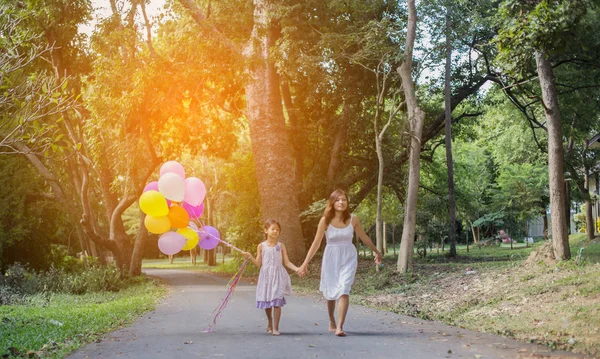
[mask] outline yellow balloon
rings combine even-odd
[[[177,230],[177,232],[186,238],[186,240],[194,239],[194,238],[198,239],[199,237],[197,232],[192,229],[188,227],[184,228],[182,228]]]
[[[186,240],[187,240],[185,245],[182,250],[190,250],[195,247],[198,243],[199,241],[199,237],[197,232],[190,228],[182,228],[177,230],[177,233],[183,235]]]
[[[144,224],[148,231],[155,234],[161,234],[166,232],[170,230],[171,226],[170,220],[165,216],[158,217],[154,217],[147,215],[144,220]]]
[[[197,236],[196,238],[187,240],[186,243],[182,249],[183,250],[190,250],[197,246],[199,239]]]
[[[146,214],[154,217],[158,217],[165,216],[169,213],[169,209],[165,198],[160,192],[153,190],[149,190],[142,194],[139,200],[140,209]]]

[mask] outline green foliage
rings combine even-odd
[[[222,166],[219,170],[223,178],[220,190],[223,194],[219,201],[219,209],[220,221],[225,228],[227,235],[226,240],[241,249],[255,253],[257,244],[264,240],[263,226],[260,211],[260,201],[253,157],[250,148],[248,133],[244,131],[241,136],[240,145],[240,150],[234,153],[229,163]]]
[[[0,208],[0,271],[16,261],[27,263],[35,269],[49,268],[51,260],[48,256],[51,243],[65,243],[68,238],[69,229],[65,226],[64,215],[53,201],[47,199],[39,190],[44,187],[44,182],[36,173],[23,157],[9,156],[5,155],[0,158],[0,178],[6,179],[0,189],[0,197],[2,201]]]
[[[488,227],[496,228],[501,226],[504,224],[505,214],[502,210],[499,212],[489,213],[484,215],[473,222],[473,227],[479,227],[490,228]]]
[[[497,17],[499,32],[495,41],[498,45],[499,51],[498,61],[505,65],[508,72],[514,75],[521,75],[532,70],[532,56],[537,51],[546,52],[551,51],[554,55],[562,54],[570,40],[570,34],[591,5],[591,1],[573,0],[560,1],[556,0],[536,0],[532,1],[504,0],[501,5]]]
[[[543,199],[548,197],[548,172],[546,166],[525,163],[505,166],[497,178],[498,188],[496,195],[496,200],[501,203],[504,203],[504,211],[516,211],[520,220],[526,221],[538,215],[545,208]]]

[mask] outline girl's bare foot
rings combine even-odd
[[[330,320],[329,323],[329,332],[336,332],[336,330],[337,326],[335,321]]]
[[[336,330],[335,331],[335,335],[339,337],[345,337],[347,335],[346,332],[345,333],[342,329],[338,329]]]
[[[273,330],[272,333],[273,336],[279,336],[280,334],[281,333],[277,330]]]
[[[273,332],[272,328],[269,326],[267,326],[266,331],[268,334],[272,334]]]

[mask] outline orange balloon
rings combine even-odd
[[[189,217],[187,213],[183,207],[175,205],[172,205],[167,216],[170,221],[173,228],[184,228],[188,226],[189,222]]]

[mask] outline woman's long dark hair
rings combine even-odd
[[[278,226],[280,233],[281,231],[281,226],[279,222],[278,222],[274,219],[267,219],[264,223],[264,227],[265,231],[269,229],[272,225],[276,225]],[[269,239],[268,238],[268,236],[266,232],[265,234],[265,240]]]
[[[331,221],[335,215],[334,203],[339,197],[344,196],[348,202],[348,206],[343,213],[343,220],[345,224],[350,217],[349,202],[348,197],[345,191],[341,189],[337,189],[332,192],[328,200],[326,208],[324,212],[323,216],[327,225],[329,225]]]

